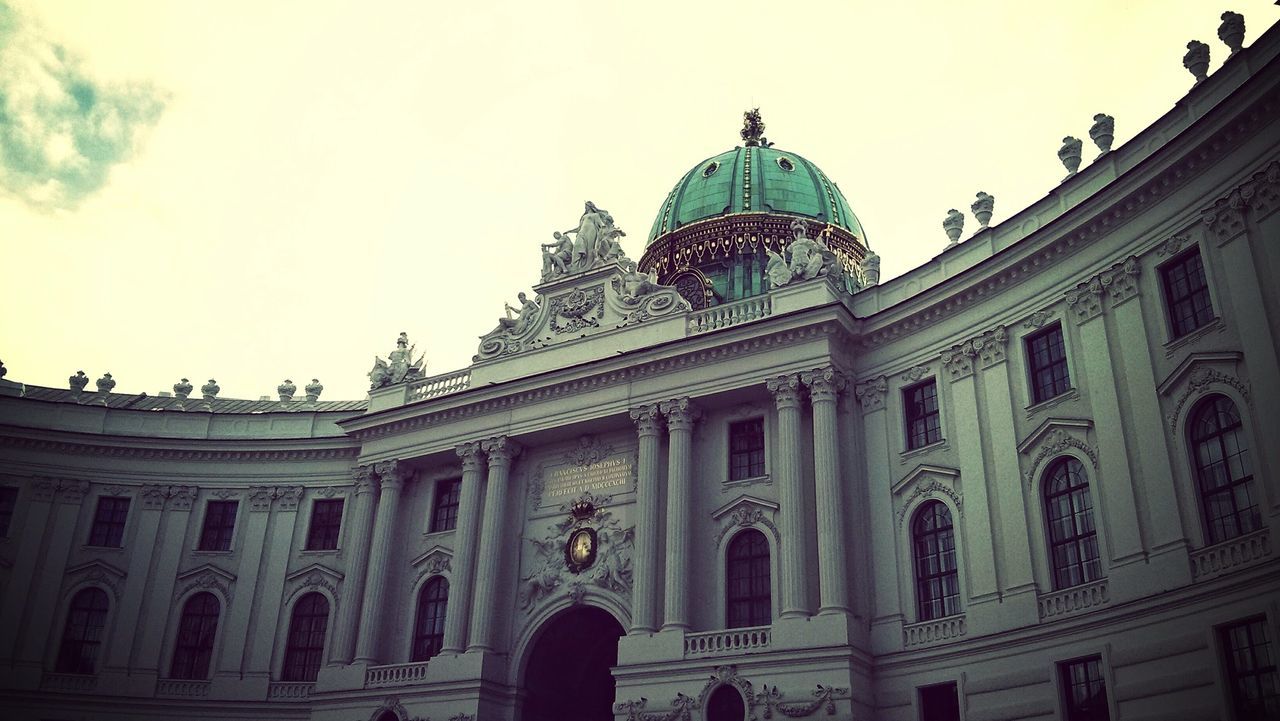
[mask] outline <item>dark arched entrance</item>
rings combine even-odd
[[[542,630],[529,655],[523,684],[526,695],[522,709],[522,721],[611,721],[615,689],[611,668],[617,661],[617,641],[624,631],[610,613],[591,607],[580,607],[559,615]]]

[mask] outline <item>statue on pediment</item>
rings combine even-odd
[[[509,304],[504,304],[505,318],[499,318],[499,328],[504,332],[508,332],[513,335],[519,335],[525,331],[536,317],[540,309],[540,305],[534,300],[530,300],[524,292],[519,292],[518,297],[521,306],[517,308]]]
[[[642,296],[653,293],[664,287],[658,284],[656,270],[646,273],[639,271],[636,262],[628,260],[622,282],[622,294],[624,302],[634,303]]]
[[[769,259],[764,272],[770,281],[771,287],[779,287],[787,284],[794,280],[806,280],[820,276],[841,277],[841,268],[838,258],[820,238],[808,238],[807,233],[807,225],[803,220],[797,219],[792,222],[793,240],[779,253],[766,248],[766,253]]]
[[[415,361],[412,354],[417,345],[409,345],[407,333],[401,331],[396,347],[385,360],[380,357],[375,357],[375,364],[368,374],[371,384],[371,390],[398,383],[423,377],[424,355],[420,355]]]
[[[556,234],[557,242],[543,246],[544,252],[543,279],[549,280],[568,272],[580,272],[597,267],[608,261],[624,257],[618,238],[626,234],[615,226],[613,216],[590,201],[586,201],[583,214],[577,227]],[[560,238],[572,235],[571,251]],[[564,262],[564,254],[567,250],[569,254],[568,262]],[[566,267],[559,271],[557,260]],[[556,248],[553,253],[549,253],[552,245]]]
[[[574,241],[566,235],[558,231],[553,233],[555,242],[541,245],[543,260],[542,281],[545,282],[567,273],[574,256]]]

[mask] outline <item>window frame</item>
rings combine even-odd
[[[328,645],[334,604],[330,598],[318,591],[310,591],[301,595],[290,608],[289,621],[286,631],[284,650],[281,659],[280,680],[284,682],[314,682],[320,669],[325,663],[324,654]],[[300,608],[303,602],[316,597],[324,603],[323,626],[319,633],[320,641],[318,645],[295,646],[295,625],[298,621]],[[306,619],[313,621],[321,615],[314,612],[308,612]],[[308,630],[309,638],[313,640],[317,630],[313,627]],[[299,653],[304,654],[300,661],[294,657]],[[307,654],[314,654],[314,668],[312,664],[312,656]]]
[[[1083,585],[1104,579],[1106,574],[1095,514],[1096,505],[1092,493],[1092,483],[1084,463],[1073,455],[1067,454],[1052,458],[1041,475],[1040,494],[1049,573],[1052,587],[1056,591]],[[1073,498],[1081,489],[1089,503],[1088,510],[1091,528],[1088,532],[1081,532],[1076,518],[1078,511],[1066,517],[1071,520],[1072,535],[1062,539],[1054,539],[1054,518],[1051,501],[1062,496]],[[1078,560],[1074,564],[1079,569],[1082,580],[1075,583],[1065,583],[1059,576],[1060,571],[1055,551],[1060,547],[1074,547],[1079,559],[1083,558],[1083,544],[1091,538],[1096,556],[1092,560],[1097,570],[1097,577],[1088,577],[1087,569],[1089,565],[1088,561]],[[1052,491],[1053,478],[1058,469],[1073,465],[1077,467],[1077,475],[1084,480],[1082,484],[1070,485],[1063,491]],[[1067,468],[1066,473],[1071,474],[1071,469]]]
[[[304,550],[309,551],[329,552],[338,550],[340,546],[342,529],[345,518],[346,506],[344,498],[317,498],[312,501],[307,530],[306,542]],[[317,528],[317,509],[323,505],[327,507],[338,506],[337,518],[333,525],[333,532],[332,545],[321,546],[317,544],[317,538],[319,534]],[[319,539],[326,540],[327,534]]]
[[[1230,632],[1235,629],[1259,624],[1265,637],[1264,640],[1269,648],[1270,662],[1270,671],[1277,676],[1276,682],[1280,685],[1280,666],[1277,662],[1276,653],[1276,644],[1274,639],[1275,627],[1264,612],[1216,626],[1214,632],[1219,658],[1220,674],[1226,696],[1226,708],[1230,711],[1232,721],[1251,721],[1252,717],[1240,714],[1242,710],[1236,691],[1237,687],[1236,682],[1241,673],[1235,668],[1233,648],[1230,642]],[[1249,647],[1251,656],[1256,658],[1255,645],[1251,643]],[[1262,675],[1256,672],[1249,675],[1255,677]]]
[[[1109,721],[1112,717],[1111,694],[1108,688],[1108,678],[1107,665],[1102,654],[1093,654],[1057,662],[1055,666],[1058,695],[1064,721]],[[1072,692],[1077,685],[1069,670],[1078,665],[1085,665],[1087,685],[1095,682],[1088,674],[1088,666],[1091,662],[1097,664],[1097,681],[1102,691],[1101,707],[1102,717],[1086,709],[1082,710],[1075,708],[1075,701]]]
[[[123,548],[124,540],[127,533],[129,520],[132,509],[132,500],[129,496],[108,495],[104,494],[97,497],[87,539],[85,546],[100,548]],[[123,518],[118,521],[113,518],[103,520],[101,516],[104,501],[111,502],[123,502]],[[99,537],[99,527],[104,527],[105,537]]]
[[[1034,331],[1022,336],[1022,349],[1027,380],[1029,408],[1054,400],[1070,393],[1074,388],[1072,380],[1072,366],[1068,349],[1066,329],[1060,321],[1053,321]],[[1033,344],[1055,333],[1059,336],[1062,355],[1061,359],[1051,359],[1043,366],[1037,366],[1036,354]],[[1058,364],[1062,366],[1064,387],[1058,390],[1056,380],[1050,389],[1052,394],[1041,397],[1037,373],[1055,368]]]
[[[915,687],[916,717],[922,721],[930,721],[930,717],[925,716],[926,711],[931,709],[926,709],[925,704],[926,692],[938,689],[949,688],[952,692],[952,697],[955,702],[956,713],[954,717],[957,721],[961,718],[960,713],[960,690],[958,681],[942,681],[935,683],[930,683]],[[937,718],[935,713],[932,718]]]
[[[234,549],[235,533],[239,519],[239,499],[211,499],[206,502],[202,519],[200,535],[197,541],[196,551],[204,552],[230,552]],[[210,513],[215,503],[221,508],[231,505],[232,509],[229,527],[225,524],[219,527],[218,531],[225,531],[225,548],[207,546],[206,542],[210,533]]]
[[[768,476],[768,440],[766,423],[763,415],[759,415],[748,418],[728,421],[725,428],[726,450],[726,478],[728,483],[739,483]],[[734,433],[735,427],[739,427],[756,422],[759,426],[759,449],[751,448],[735,452],[734,445]],[[734,472],[735,466],[734,461],[735,455],[747,454],[746,476],[735,477]],[[751,473],[755,466],[751,461],[751,454],[759,451],[759,473]]]
[[[775,615],[774,594],[773,549],[766,534],[757,528],[749,527],[737,531],[727,540],[722,560],[722,569],[724,581],[722,599],[725,629],[746,628],[771,625]],[[736,562],[748,564],[746,579],[749,588],[755,586],[760,579],[759,569],[763,568],[764,593],[753,591],[740,597],[734,597],[732,587],[736,577],[732,571]],[[744,558],[736,559],[732,557],[736,544],[754,536],[750,534],[756,534],[763,545],[763,553],[752,552]],[[731,610],[734,603],[748,603],[745,623],[735,623]],[[760,610],[757,606],[761,601],[765,602],[764,608],[767,618],[761,623],[752,623],[763,618],[756,613]]]
[[[1210,392],[1197,399],[1191,406],[1187,414],[1183,431],[1205,545],[1223,543],[1252,533],[1266,526],[1262,518],[1262,490],[1257,480],[1250,448],[1253,438],[1249,431],[1245,415],[1240,412],[1241,405],[1236,398],[1220,392]],[[1218,441],[1219,460],[1210,466],[1222,463],[1227,449],[1223,439],[1229,431],[1235,431],[1239,448],[1249,469],[1245,477],[1231,480],[1207,493],[1205,489],[1205,475],[1200,460],[1200,444],[1211,438],[1197,439],[1197,426],[1202,415],[1211,404],[1215,404],[1220,400],[1229,404],[1235,415],[1235,425],[1226,429],[1219,428],[1212,438]],[[1210,497],[1226,493],[1231,504],[1236,533],[1218,537],[1214,530],[1214,519],[1210,515],[1211,510]],[[1254,502],[1253,507],[1256,518],[1253,527],[1246,530],[1239,530],[1239,518],[1242,511],[1237,505],[1236,492],[1238,488],[1246,491]]]
[[[901,389],[903,441],[904,445],[904,454],[937,444],[944,441],[941,392],[936,375],[920,380]],[[931,413],[927,412],[917,418],[913,418],[911,410],[915,403],[910,397],[912,393],[929,385],[933,387],[934,409]],[[925,442],[919,445],[913,445],[911,424],[916,420],[926,420]],[[929,440],[928,435],[927,418],[931,416],[937,417],[937,439]]]
[[[959,573],[960,561],[960,551],[957,539],[955,517],[952,508],[939,499],[931,499],[923,502],[912,511],[908,528],[908,539],[911,562],[911,574],[917,621],[921,622],[946,618],[964,613]],[[945,571],[931,574],[923,579],[920,574],[919,542],[925,536],[916,529],[925,511],[933,508],[936,503],[946,514],[949,525],[946,529],[934,529],[924,532],[934,536],[940,536],[943,531],[950,530],[952,567]],[[932,605],[934,598],[925,599],[922,595],[922,590],[929,580],[954,578],[954,594],[942,593],[937,602],[941,604],[943,613],[936,615],[926,612],[926,600]],[[946,598],[954,596],[954,610],[947,612],[948,604]],[[937,555],[946,553],[940,551]],[[946,585],[944,579],[942,585]]]
[[[1218,314],[1208,266],[1198,243],[1190,247],[1156,267],[1160,288],[1160,296],[1169,342],[1173,342],[1189,336],[1199,330],[1213,324],[1218,318]],[[1174,302],[1182,302],[1191,298],[1196,291],[1183,298],[1175,300],[1172,296],[1172,289],[1169,277],[1171,271],[1185,265],[1193,257],[1198,258],[1204,282],[1203,293],[1208,302],[1209,318],[1188,329],[1179,332],[1178,324],[1174,310]]]
[[[442,575],[433,575],[417,590],[412,632],[410,640],[409,658],[410,662],[425,662],[439,654],[443,647],[443,640],[447,618],[448,597],[450,589],[449,579]],[[432,628],[430,633],[424,632],[424,622],[438,622],[438,633]],[[443,587],[443,596],[438,598],[427,598],[430,591]],[[425,654],[419,652],[423,645],[427,646]],[[430,611],[438,612],[433,616]]]
[[[432,486],[431,512],[428,521],[428,533],[440,533],[456,531],[460,507],[462,478],[458,477],[437,479]],[[447,528],[441,517],[441,511],[446,511],[445,521],[451,521]],[[442,505],[442,499],[451,499],[451,503]],[[451,486],[452,494],[446,493]],[[452,514],[447,513],[451,507]]]
[[[62,632],[59,638],[58,649],[54,667],[54,672],[79,675],[95,675],[103,662],[102,651],[111,619],[112,601],[110,594],[99,586],[90,585],[78,589],[70,598],[64,610]],[[97,638],[70,638],[70,634],[73,629],[72,614],[78,612],[89,614],[102,614],[96,624],[91,624],[87,618],[82,624],[86,629],[96,628]],[[105,600],[105,608],[76,608],[77,601],[83,598],[88,598],[87,594],[94,594],[94,600],[101,599]],[[85,649],[92,647],[92,652],[87,660],[87,670],[84,670],[86,661]],[[72,654],[69,649],[70,644],[77,644],[76,652]]]
[[[190,595],[183,601],[174,638],[173,652],[171,656],[168,678],[186,680],[209,680],[213,667],[213,658],[224,605],[222,599],[210,591],[202,591]],[[187,630],[188,612],[196,599],[211,599],[215,605],[211,628],[206,622],[210,617],[206,612],[195,618],[199,624],[196,630],[197,637],[201,639],[207,638],[207,645],[203,643],[184,644],[184,634]],[[179,676],[178,669],[180,661],[187,667]],[[200,667],[203,663],[203,674]]]

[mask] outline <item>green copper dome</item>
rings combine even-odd
[[[668,195],[655,218],[648,240],[650,244],[656,239],[683,226],[702,220],[733,214],[758,212],[800,216],[843,228],[865,243],[865,237],[858,221],[841,192],[816,165],[797,154],[762,145],[748,145],[725,152],[702,161],[684,175]]]

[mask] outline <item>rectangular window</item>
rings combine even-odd
[[[1110,721],[1105,684],[1102,672],[1102,662],[1099,656],[1067,662],[1059,665],[1065,715],[1065,721]]]
[[[1195,249],[1168,263],[1161,269],[1161,273],[1172,336],[1178,338],[1211,322],[1214,316],[1203,265],[1199,250]]]
[[[763,418],[757,418],[729,424],[729,480],[733,481],[759,477],[765,474]]]
[[[940,417],[935,379],[930,379],[904,390],[904,400],[906,427],[906,438],[907,450],[911,450],[941,441]]]
[[[1268,637],[1265,618],[1258,617],[1224,627],[1220,631],[1230,695],[1236,721],[1249,721],[1280,718],[1280,675],[1277,671],[1277,664]]]
[[[1060,395],[1070,389],[1070,384],[1062,330],[1059,324],[1026,338],[1026,348],[1029,366],[1033,404],[1042,402]]]
[[[343,510],[343,499],[314,500],[306,550],[337,550]]]
[[[920,721],[960,721],[957,686],[954,682],[919,688],[919,699]]]
[[[0,487],[0,537],[6,537],[8,536],[14,510],[16,505],[17,493],[17,488],[11,487]]]
[[[430,532],[450,531],[456,529],[460,495],[461,479],[437,481],[435,488],[435,505],[430,526]]]
[[[207,504],[202,531],[198,548],[203,551],[227,551],[231,550],[232,539],[239,501],[211,501]]]
[[[99,498],[88,542],[90,546],[111,547],[121,547],[127,515],[130,502],[128,498],[124,498],[103,496]]]

